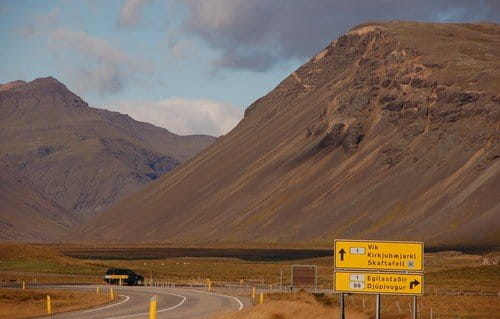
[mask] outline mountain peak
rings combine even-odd
[[[18,87],[23,85],[27,83],[26,82],[21,80],[16,80],[4,84],[0,84],[0,92],[9,90],[10,89]]]
[[[88,107],[88,104],[78,96],[68,89],[65,85],[55,78],[49,75],[48,77],[38,78],[30,82],[18,81],[10,82],[4,85],[0,86],[0,92],[5,96],[20,96],[25,99],[35,98],[39,99],[39,104],[50,98],[51,104],[62,104],[66,106],[83,107]]]
[[[30,90],[34,89],[45,90],[52,92],[57,92],[62,93],[67,91],[70,92],[68,88],[62,83],[55,78],[51,76],[50,76],[42,78],[38,78],[28,83],[25,87]]]
[[[495,229],[485,227],[498,222],[499,155],[498,142],[500,75],[498,71],[500,25],[468,24],[435,24],[397,21],[388,23],[372,22],[357,26],[337,39],[285,79],[273,90],[252,104],[245,112],[245,117],[232,131],[194,158],[139,192],[116,204],[85,227],[83,238],[94,238],[97,233],[102,239],[192,242],[214,241],[225,242],[255,241],[328,244],[334,238],[361,238],[423,240],[431,247],[487,247],[499,244]]]

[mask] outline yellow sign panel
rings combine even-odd
[[[334,280],[334,290],[339,292],[354,293],[392,294],[411,295],[423,295],[423,274],[411,274],[389,273],[361,272],[339,271],[335,271]]]
[[[423,260],[424,246],[422,242],[402,242],[380,241],[344,240],[335,240],[334,245],[334,268],[355,269],[401,271],[423,271]]]

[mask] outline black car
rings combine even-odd
[[[117,284],[121,283],[127,285],[144,285],[144,277],[140,275],[136,274],[131,270],[128,269],[112,268],[105,273],[104,280],[109,284]]]

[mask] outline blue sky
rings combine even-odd
[[[463,21],[499,21],[500,1],[424,1],[361,0],[357,1],[337,0],[187,0],[183,1],[169,0],[61,0],[57,1],[25,0],[0,0],[0,84],[18,79],[30,81],[38,77],[54,76],[92,105],[127,113],[140,120],[148,121],[181,134],[204,133],[216,135],[224,134],[238,122],[247,106],[272,89],[286,76],[333,40],[356,24],[369,20],[399,19],[446,22]]]

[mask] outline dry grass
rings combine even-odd
[[[258,319],[319,318],[323,319],[330,318],[338,318],[339,305],[337,296],[299,292],[291,294],[270,294],[265,296],[265,303],[242,311],[226,314],[218,314],[210,319]],[[427,296],[418,298],[419,319],[429,319],[432,307],[433,318],[452,319],[460,318],[479,319],[496,319],[500,310],[500,298],[491,296],[486,297],[472,296]],[[382,298],[381,316],[387,319],[408,319],[412,317],[410,307],[413,297],[395,296],[384,296]],[[346,311],[349,318],[375,318],[375,295],[354,295],[346,297]]]
[[[61,290],[35,290],[29,289],[25,290],[13,289],[0,289],[0,319],[5,319],[28,318],[46,315],[46,296],[51,295],[52,313],[58,313],[76,310],[104,304],[110,301],[108,295],[104,293],[99,294],[90,292],[65,291]]]
[[[333,308],[317,301],[311,294],[303,293],[296,293],[292,294],[270,294],[264,304],[240,311],[228,314],[218,314],[211,319],[328,319],[333,318],[337,319],[339,317],[338,308]],[[352,310],[348,310],[347,317],[354,319],[368,319],[368,316],[357,311]]]
[[[420,318],[430,318],[431,308],[433,313],[433,318],[464,318],[491,319],[498,318],[498,313],[500,313],[500,298],[496,296],[481,297],[479,296],[438,296],[426,295],[417,299]],[[410,306],[412,302],[412,297],[402,296],[387,296],[385,295],[381,297],[382,309],[381,313],[383,318],[391,319],[404,318],[411,318]],[[347,309],[362,312],[368,315],[372,318],[375,314],[375,296],[371,295],[353,295],[346,298]],[[339,305],[335,297],[332,304]],[[363,299],[365,307],[363,309]]]
[[[130,268],[148,278],[152,272],[154,280],[175,282],[179,284],[201,284],[208,277],[218,285],[229,283],[238,283],[244,278],[243,283],[249,287],[272,284],[275,288],[279,283],[280,270],[283,270],[283,283],[288,286],[290,278],[290,264],[318,264],[319,286],[331,289],[332,281],[332,258],[328,257],[300,260],[272,261],[251,261],[234,258],[200,257],[175,257],[141,260],[95,260],[71,258],[60,254],[56,250],[42,247],[31,248],[24,246],[18,249],[10,249],[8,254],[0,247],[0,278],[4,283],[23,281],[31,285],[36,276],[38,283],[62,282],[69,283],[75,282],[102,283],[102,276],[107,268],[116,267]],[[500,286],[500,266],[478,266],[482,256],[478,255],[460,254],[455,251],[425,254],[425,297],[419,297],[419,305],[423,319],[429,317],[431,307],[438,318],[457,318],[457,316],[471,318],[493,318],[500,310],[500,297],[462,296],[435,296],[435,291],[446,292],[497,292]],[[289,299],[293,294],[287,294],[285,299],[266,298],[272,305],[257,306],[254,310],[246,310],[247,318],[272,318],[273,308],[284,311],[283,318],[299,318],[302,308],[307,309],[304,313],[321,315],[325,310],[329,315],[338,304],[336,297],[323,297],[319,299],[319,304],[306,300]],[[383,316],[389,318],[407,318],[409,314],[408,302],[412,299],[407,297],[383,296]],[[348,298],[347,308],[351,311],[373,315],[374,297],[367,295],[358,295]],[[251,287],[239,291],[234,289],[228,293],[240,293],[248,298]],[[366,309],[362,307],[364,298]]]

